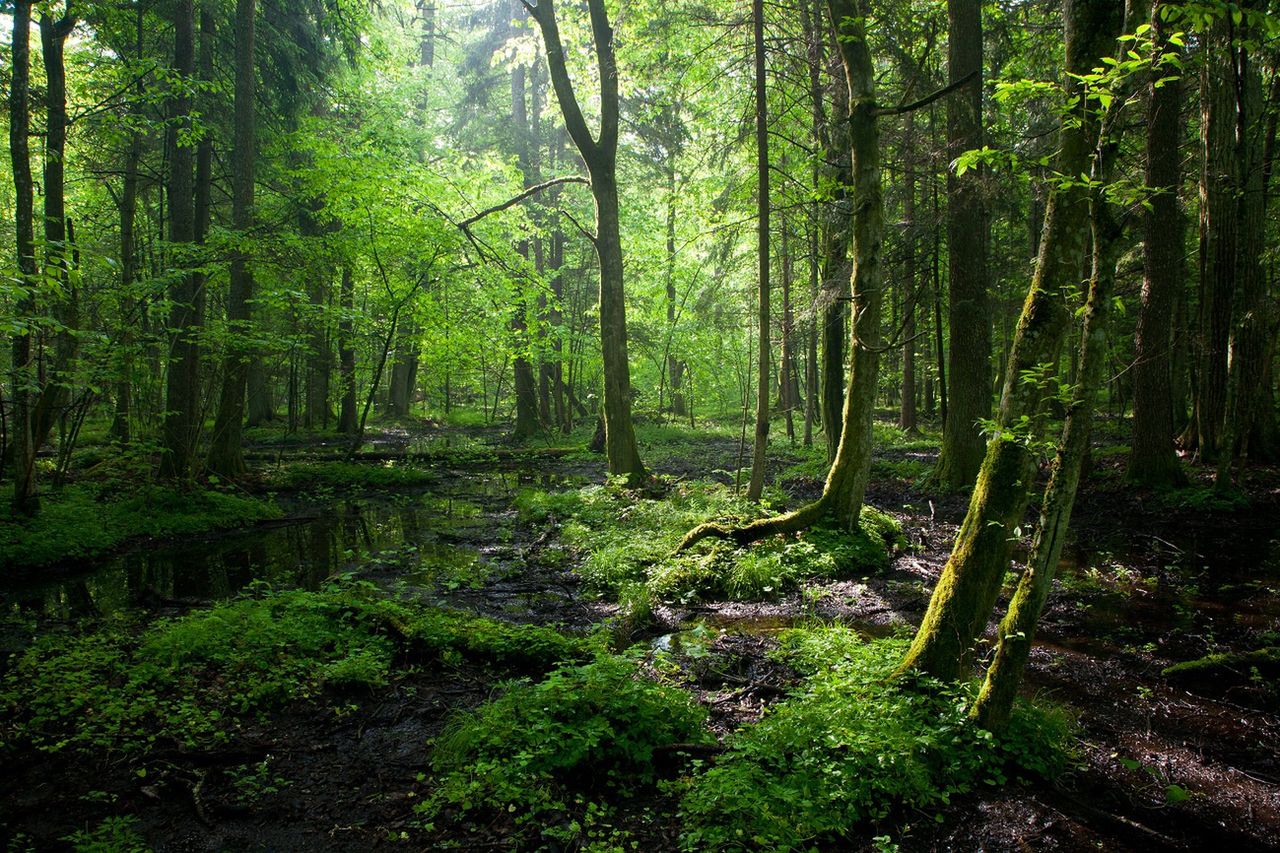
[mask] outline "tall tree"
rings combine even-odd
[[[617,150],[619,127],[619,88],[612,30],[603,0],[587,0],[600,82],[600,125],[598,137],[593,137],[580,108],[567,67],[553,0],[538,0],[537,5],[524,4],[539,26],[543,36],[551,80],[559,102],[567,130],[588,169],[596,210],[596,227],[593,242],[599,264],[600,329],[604,375],[603,407],[606,451],[609,472],[638,482],[645,474],[632,424],[630,372],[628,360],[617,176]]]
[[[991,316],[988,302],[989,276],[987,258],[989,221],[983,196],[985,175],[981,168],[969,170],[962,174],[952,166],[947,173],[948,318],[951,335],[947,367],[948,393],[942,446],[936,469],[936,481],[946,489],[961,489],[972,484],[981,465],[985,447],[979,422],[989,416],[991,409]],[[952,161],[965,151],[983,147],[982,99],[983,32],[980,0],[949,0],[948,74],[952,85],[967,80],[960,96],[947,99],[947,151]]]
[[[753,0],[754,91],[757,182],[758,338],[758,366],[756,411],[751,475],[747,495],[747,500],[758,501],[762,494],[766,469],[769,426],[770,368],[770,330],[771,324],[770,293],[769,224],[770,220],[766,62],[764,37],[763,0]]]
[[[1043,403],[1056,389],[1056,362],[1071,316],[1067,308],[1068,294],[1077,288],[1090,240],[1088,197],[1080,181],[1066,180],[1054,185],[1047,206],[1039,256],[1009,357],[997,423],[1000,431],[989,443],[965,517],[927,611],[901,667],[948,680],[956,679],[972,663],[975,639],[983,632],[993,608],[1017,537],[1012,533],[1023,522],[1038,463],[1033,446]],[[1066,77],[1063,88],[1064,103],[1076,105],[1062,125],[1055,172],[1070,177],[1089,173],[1098,124],[1089,104],[1081,95],[1083,77],[1108,56],[1119,31],[1120,11],[1111,0],[1068,0],[1065,6]]]
[[[9,145],[15,191],[15,243],[21,291],[16,307],[18,322],[12,335],[11,352],[13,376],[13,417],[11,423],[15,488],[12,504],[15,514],[33,514],[38,508],[35,477],[35,448],[32,425],[32,397],[36,384],[32,347],[33,323],[36,305],[37,272],[34,231],[34,183],[30,163],[29,145],[30,97],[30,20],[32,3],[18,0],[14,5],[12,28],[11,76],[9,100]]]
[[[223,377],[209,460],[209,469],[226,477],[243,474],[244,464],[241,449],[247,378],[251,351],[246,345],[251,326],[254,280],[249,254],[242,245],[253,226],[254,187],[257,149],[255,115],[256,72],[254,58],[256,0],[237,0],[235,16],[235,67],[232,223],[240,242],[231,260],[227,315],[230,338],[223,366]]]
[[[193,151],[190,143],[192,99],[190,92],[195,72],[195,29],[193,0],[176,0],[173,7],[174,33],[173,71],[175,78],[169,100],[168,159],[169,240],[173,247],[173,261],[178,270],[174,275],[169,294],[171,303],[169,325],[171,337],[160,470],[163,477],[180,480],[190,478],[198,428],[199,389],[198,282],[196,275],[182,268],[191,264],[190,251],[196,236],[196,220]]]
[[[65,45],[77,21],[72,4],[68,4],[59,18],[48,9],[42,11],[39,22],[45,78],[46,119],[43,198],[44,216],[44,276],[51,299],[52,317],[56,321],[52,365],[47,368],[32,415],[32,446],[37,449],[45,443],[56,420],[65,412],[71,396],[74,364],[78,351],[79,304],[78,275],[75,267],[74,233],[67,215],[65,174],[67,137],[70,124],[67,108]]]
[[[683,551],[706,537],[730,539],[743,545],[775,534],[799,531],[825,518],[846,529],[857,526],[870,472],[873,418],[876,398],[881,344],[883,213],[883,197],[877,117],[881,112],[875,101],[875,72],[866,36],[867,0],[828,0],[828,7],[836,32],[848,96],[847,122],[851,139],[852,241],[853,251],[851,353],[839,445],[819,499],[790,512],[753,521],[737,528],[712,522],[697,526],[684,537],[678,549]]]
[[[1135,342],[1132,446],[1126,476],[1134,482],[1153,487],[1173,486],[1185,481],[1175,450],[1174,404],[1172,394],[1171,357],[1173,308],[1184,270],[1181,219],[1178,194],[1181,183],[1181,157],[1178,150],[1181,133],[1181,85],[1178,62],[1167,39],[1166,9],[1179,3],[1159,0],[1153,4],[1151,23],[1153,63],[1148,80],[1145,161],[1145,182],[1153,194],[1143,217],[1144,273]]]

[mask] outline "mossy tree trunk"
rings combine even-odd
[[[1121,230],[1108,203],[1095,191],[1090,198],[1090,230],[1092,238],[1092,265],[1077,361],[1077,377],[1046,490],[1031,553],[999,630],[996,651],[971,714],[978,725],[993,731],[1004,727],[1011,714],[1039,620],[1063,549],[1080,480],[1087,463],[1093,412],[1107,362],[1109,313],[1115,287],[1116,267],[1122,249]],[[1116,97],[1106,112],[1098,151],[1090,176],[1094,182],[1108,182],[1117,146],[1109,138],[1125,98]]]
[[[1009,356],[997,422],[1000,431],[989,443],[963,523],[919,629],[899,669],[917,671],[946,680],[958,679],[972,664],[975,639],[982,634],[993,607],[1028,505],[1029,491],[1037,471],[1037,458],[1030,445],[1037,434],[1042,405],[1054,382],[1061,343],[1069,325],[1068,294],[1077,287],[1089,245],[1088,195],[1077,181],[1063,188],[1056,185],[1048,201],[1037,263]],[[1079,102],[1070,120],[1063,123],[1056,172],[1066,176],[1088,174],[1098,125],[1081,95],[1077,75],[1087,74],[1109,54],[1119,32],[1121,11],[1112,0],[1070,0],[1065,7],[1066,76],[1063,103]]]
[[[598,137],[591,136],[569,76],[555,12],[553,0],[539,0],[536,5],[524,3],[543,35],[550,75],[567,129],[589,172],[596,209],[596,230],[594,244],[600,268],[599,306],[604,382],[603,410],[606,440],[605,445],[609,473],[638,483],[645,475],[632,423],[630,375],[627,351],[623,260],[620,230],[616,161],[619,126],[619,90],[612,31],[603,0],[587,0],[600,81],[601,122]]]
[[[870,473],[872,429],[881,345],[883,204],[874,71],[865,31],[866,0],[828,0],[828,7],[838,33],[839,48],[847,82],[852,165],[853,250],[851,356],[839,444],[820,498],[792,512],[751,522],[738,528],[710,522],[696,527],[686,535],[677,549],[683,551],[706,537],[725,538],[743,544],[777,534],[800,531],[825,518],[845,527],[856,527]]]

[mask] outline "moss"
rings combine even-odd
[[[149,485],[118,492],[104,486],[72,485],[44,497],[40,513],[33,519],[16,519],[8,513],[9,500],[3,499],[4,510],[0,517],[0,563],[14,569],[36,567],[60,561],[96,557],[134,538],[182,536],[245,525],[281,515],[274,503],[212,490],[181,491],[166,487]]]
[[[544,672],[558,661],[588,659],[588,641],[537,626],[521,626],[389,599],[370,584],[339,584],[317,592],[291,590],[232,600],[204,611],[142,627],[136,620],[122,616],[83,634],[48,634],[36,640],[13,664],[0,683],[0,746],[25,744],[50,753],[65,749],[142,751],[161,738],[199,747],[227,740],[248,721],[289,703],[333,691],[380,687],[399,676],[395,661],[409,658],[498,664],[510,672]]]
[[[542,523],[559,521],[561,537],[582,559],[578,569],[590,588],[613,598],[629,585],[644,584],[651,600],[678,601],[718,598],[756,600],[776,597],[807,579],[858,577],[883,570],[888,565],[889,549],[902,546],[901,529],[894,517],[870,507],[863,507],[859,526],[852,531],[821,525],[791,537],[773,536],[749,547],[735,547],[729,542],[705,540],[691,551],[674,553],[686,530],[709,517],[738,522],[758,514],[761,509],[734,496],[728,488],[715,484],[683,482],[673,487],[662,500],[646,499],[627,489],[594,486],[562,493],[525,492],[516,501],[524,516]]]
[[[1195,660],[1178,663],[1164,669],[1162,673],[1165,677],[1191,680],[1241,677],[1252,678],[1254,671],[1262,678],[1280,678],[1280,647],[1270,646],[1250,651],[1212,654]]]

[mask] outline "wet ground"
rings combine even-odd
[[[907,815],[903,849],[1014,850],[1273,849],[1280,832],[1280,689],[1260,673],[1241,671],[1199,680],[1165,677],[1164,667],[1208,654],[1274,645],[1280,632],[1280,495],[1273,472],[1260,471],[1252,484],[1254,508],[1243,512],[1171,511],[1115,485],[1104,460],[1078,503],[1075,541],[1066,555],[1033,652],[1027,689],[1066,706],[1080,723],[1079,767],[1054,785],[1015,786],[960,798],[941,818]],[[522,523],[511,505],[520,488],[565,488],[602,477],[597,463],[543,458],[535,464],[491,459],[453,468],[441,463],[434,482],[411,493],[389,496],[315,494],[290,496],[287,519],[233,534],[136,547],[76,575],[4,593],[5,613],[34,615],[43,626],[135,607],[160,614],[180,613],[261,582],[310,588],[349,572],[423,598],[501,618],[584,629],[612,614],[611,606],[585,596],[550,533]],[[0,822],[40,843],[113,813],[137,814],[157,850],[363,850],[403,844],[433,737],[451,711],[483,702],[503,674],[459,663],[450,669],[425,668],[384,696],[353,698],[349,714],[300,709],[218,754],[152,756],[145,778],[106,758],[98,768],[74,767],[67,758],[29,757],[0,783]],[[929,496],[901,480],[877,479],[869,501],[900,516],[910,543],[884,575],[815,585],[774,602],[657,609],[656,624],[634,637],[679,663],[719,734],[757,718],[795,682],[795,674],[765,657],[778,631],[801,620],[841,621],[874,636],[912,628],[922,615],[964,510],[963,498]],[[405,434],[380,437],[379,452],[437,454],[480,444],[490,436]],[[693,477],[733,467],[737,445],[716,438],[695,454],[667,459],[668,473]],[[670,849],[678,826],[634,826],[650,849]],[[467,835],[463,846],[503,848],[501,825]],[[313,447],[258,449],[265,457],[324,453]],[[811,480],[783,484],[800,500],[818,488]],[[428,842],[450,840],[446,830]]]

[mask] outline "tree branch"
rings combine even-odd
[[[500,204],[485,209],[461,221],[457,226],[464,229],[487,216],[505,210],[534,195],[543,190],[559,185],[570,183],[589,184],[589,180],[581,176],[566,176],[549,180],[537,185],[530,187],[518,195]]]
[[[964,87],[974,80],[980,74],[979,70],[975,70],[952,83],[912,103],[893,107],[876,107],[872,112],[873,116],[901,115],[924,107]]]

